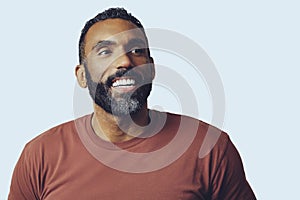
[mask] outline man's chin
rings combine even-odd
[[[141,111],[143,107],[146,103],[151,90],[152,86],[151,84],[147,84],[139,87],[136,84],[131,87],[128,86],[124,87],[118,87],[108,86],[108,84],[98,84],[95,90],[90,90],[92,87],[89,86],[90,93],[96,105],[100,107],[105,111],[110,114],[117,116],[126,116],[135,114]],[[96,96],[92,96],[93,93]]]
[[[116,116],[126,116],[138,113],[141,110],[142,106],[137,100],[129,99],[131,100],[117,99],[111,105],[111,114],[115,115]]]
[[[125,116],[132,115],[137,113],[142,109],[143,105],[141,105],[139,101],[135,99],[125,99],[121,97],[116,97],[118,98],[115,98],[109,102],[106,102],[94,100],[95,104],[97,105],[109,114],[120,117]]]

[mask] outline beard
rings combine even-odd
[[[89,93],[94,102],[108,113],[117,116],[121,116],[133,114],[139,112],[146,103],[152,89],[152,79],[147,76],[149,78],[143,78],[140,74],[136,72],[132,69],[120,69],[114,74],[108,77],[106,81],[103,84],[101,81],[97,82],[93,81],[89,72],[89,71],[85,65],[86,76]],[[122,77],[123,75],[127,76],[132,77],[136,80],[137,88],[133,92],[129,92],[118,94],[117,98],[113,96],[111,88],[112,86],[113,80],[119,77]]]

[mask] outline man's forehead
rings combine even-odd
[[[85,38],[85,51],[89,51],[92,50],[93,46],[97,44],[100,41],[106,41],[104,40],[114,41],[117,43],[125,43],[133,39],[139,38],[140,39],[145,41],[146,43],[146,39],[143,31],[130,21],[116,18],[118,19],[108,19],[95,23],[88,31]]]

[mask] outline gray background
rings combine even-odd
[[[80,31],[85,21],[104,9],[113,6],[123,6],[140,19],[145,26],[173,30],[185,35],[199,44],[207,53],[214,62],[224,84],[226,99],[226,117],[223,129],[227,131],[241,154],[248,179],[259,199],[295,199],[298,195],[299,163],[299,130],[298,126],[300,106],[299,81],[298,77],[300,70],[299,52],[300,40],[299,22],[300,16],[298,2],[289,0],[283,1],[233,1],[147,1],[61,1],[55,0],[47,2],[29,0],[25,1],[0,1],[1,47],[1,130],[0,199],[7,198],[12,170],[26,142],[53,126],[74,118],[73,107],[73,94],[75,82],[74,67],[77,63],[77,44]],[[209,93],[201,77],[191,77],[190,66],[175,56],[164,52],[154,51],[153,56],[157,63],[173,67],[187,79],[195,90],[201,113],[197,117],[209,123],[212,115]],[[174,95],[163,88],[155,87],[150,100],[150,106],[163,110],[180,113],[180,106]],[[169,98],[162,98],[162,94],[167,95]]]

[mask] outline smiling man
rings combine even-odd
[[[88,21],[82,31],[79,43],[79,65],[74,69],[79,85],[83,88],[88,88],[94,107],[93,113],[55,127],[38,136],[26,145],[15,168],[8,200],[32,200],[36,199],[51,200],[65,199],[76,200],[101,199],[105,200],[120,199],[136,200],[165,199],[171,200],[178,199],[186,200],[219,199],[256,199],[246,179],[240,157],[237,151],[226,133],[203,122],[189,117],[149,110],[147,106],[147,99],[150,94],[155,73],[154,66],[154,61],[150,54],[147,37],[141,23],[124,9],[114,8],[105,11]],[[199,157],[200,148],[204,145],[204,138],[209,138],[218,135],[218,140],[204,157]]]
[[[94,108],[95,112],[92,118],[92,125],[98,136],[105,137],[113,142],[124,141],[132,138],[130,132],[136,133],[138,130],[132,128],[131,123],[127,120],[131,120],[140,125],[146,125],[148,122],[147,98],[150,93],[154,76],[154,71],[153,60],[150,56],[147,39],[144,32],[136,25],[130,21],[118,18],[108,19],[96,23],[87,30],[86,35],[82,34],[80,46],[80,60],[81,64],[76,67],[76,76],[81,87],[88,87],[91,96],[95,103]],[[128,125],[125,132],[119,128],[120,123]],[[115,127],[111,126],[115,123]],[[87,28],[85,26],[84,32]]]

